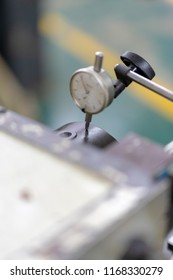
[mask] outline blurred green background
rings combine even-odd
[[[39,112],[37,118],[42,122],[54,129],[73,121],[84,121],[84,114],[74,105],[69,92],[69,84],[70,78],[74,71],[79,68],[91,65],[94,61],[95,52],[99,50],[104,52],[104,57],[103,68],[109,72],[113,79],[115,78],[114,69],[115,64],[120,63],[120,55],[127,50],[134,52],[144,57],[152,66],[156,73],[154,81],[173,90],[173,61],[172,57],[173,41],[173,1],[169,0],[133,0],[129,1],[125,0],[109,0],[105,1],[101,0],[45,0],[39,2],[38,30],[41,49],[40,50],[42,59],[41,64],[42,82],[35,91],[38,97],[36,102],[38,103],[37,109]],[[130,132],[134,132],[160,143],[165,144],[173,140],[173,104],[140,86],[133,84],[128,87],[111,105],[102,112],[94,116],[92,124],[100,127],[108,132],[116,138],[120,140]]]

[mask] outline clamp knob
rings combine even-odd
[[[143,58],[137,54],[127,51],[125,53],[120,56],[120,57],[123,62],[127,67],[121,64],[116,65],[114,69],[115,73],[117,77],[117,80],[114,85],[115,91],[114,99],[115,98],[133,81],[128,77],[127,78],[127,74],[129,71],[130,70],[150,80],[155,76],[155,73],[153,69],[149,63]]]
[[[153,69],[149,63],[143,58],[137,54],[127,51],[125,53],[120,56],[120,57],[123,62],[127,67],[131,68],[131,70],[150,80],[152,80],[155,75],[155,73]]]

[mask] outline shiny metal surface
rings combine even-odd
[[[92,145],[98,148],[104,148],[108,146],[109,144],[117,142],[115,138],[108,134],[107,132],[100,128],[90,125],[88,137],[84,137],[86,136],[85,131],[85,124],[82,122],[73,122],[68,124],[67,124],[57,129],[56,132],[60,137],[65,137],[77,143],[86,144]]]
[[[145,78],[138,74],[133,72],[134,71],[129,71],[127,74],[128,77],[132,79],[132,80],[145,87],[162,96],[171,101],[173,101],[173,92],[170,90],[156,83]]]
[[[95,53],[95,60],[94,67],[94,71],[99,72],[101,71],[103,59],[103,53],[98,51],[98,52]]]

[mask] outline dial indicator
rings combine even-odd
[[[114,88],[112,80],[105,70],[101,68],[101,64],[100,61],[96,60],[96,65],[80,69],[75,72],[72,77],[70,83],[70,92],[73,99],[75,103],[79,108],[84,110],[86,113],[93,114],[97,114],[109,105],[113,101],[114,97]]]

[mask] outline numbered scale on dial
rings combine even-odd
[[[113,81],[106,71],[102,67],[103,53],[99,52],[96,52],[95,62],[94,66],[83,68],[76,71],[73,75],[70,82],[70,92],[73,99],[76,105],[84,112],[90,114],[96,114],[100,112],[105,108],[113,101],[114,97],[114,88]]]

